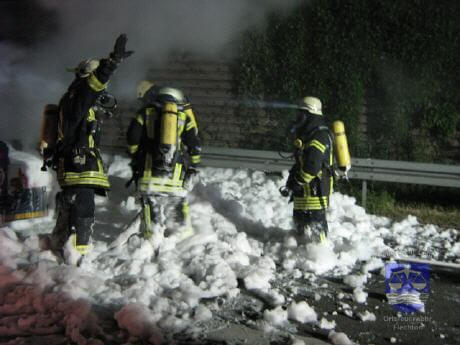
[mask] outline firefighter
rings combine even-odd
[[[51,247],[64,256],[64,248],[69,239],[79,258],[88,253],[95,220],[95,194],[106,196],[106,192],[109,188],[109,183],[99,148],[101,129],[101,120],[98,115],[99,107],[107,95],[105,91],[110,78],[121,62],[134,52],[126,50],[127,36],[123,34],[117,38],[113,50],[108,57],[99,60],[91,59],[83,61],[75,68],[71,70],[75,73],[75,78],[59,102],[58,137],[56,148],[53,154],[54,167],[57,171],[58,182],[62,190],[56,197],[57,221],[51,236]],[[65,254],[67,260],[69,256]]]
[[[321,101],[315,97],[306,96],[302,99],[298,108],[297,119],[290,132],[295,135],[295,163],[289,174],[285,189],[281,191],[283,195],[290,195],[294,202],[293,217],[297,237],[301,243],[312,242],[325,242],[327,238],[328,228],[326,213],[329,203],[329,197],[332,192],[333,186],[333,142],[328,128],[325,124]]]
[[[200,159],[201,147],[196,120],[190,104],[187,99],[180,90],[168,87],[161,87],[144,83],[144,89],[141,84],[138,90],[138,99],[142,99],[143,105],[131,122],[127,134],[128,149],[132,159],[131,164],[133,175],[142,206],[141,235],[148,240],[154,236],[154,240],[174,235],[178,241],[193,235],[187,193],[197,181]]]

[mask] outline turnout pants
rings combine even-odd
[[[94,197],[95,193],[94,189],[81,187],[68,187],[56,194],[56,205],[57,219],[55,227],[52,234],[52,243],[54,248],[61,251],[69,238],[71,238],[73,247],[81,254],[84,255],[88,253],[90,241],[93,230],[95,207]]]
[[[326,240],[328,232],[328,226],[326,218],[326,209],[321,209],[319,210],[294,210],[293,215],[294,223],[296,228],[297,238],[302,242],[322,242]]]
[[[188,201],[186,197],[161,194],[155,194],[151,195],[144,195],[141,197],[142,207],[142,220],[141,231],[144,238],[150,238],[160,232],[166,237],[173,235],[176,235],[178,239],[182,239],[193,234],[193,229],[192,227]]]

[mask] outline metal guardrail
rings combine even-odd
[[[205,166],[223,168],[240,168],[276,172],[280,172],[284,170],[289,170],[293,164],[293,159],[283,159],[278,152],[241,149],[204,147],[202,154],[202,164]],[[289,153],[284,153],[283,156],[289,156]]]
[[[352,166],[349,172],[349,178],[363,180],[362,193],[363,206],[365,206],[367,190],[367,181],[375,181],[416,184],[460,188],[460,166],[394,161],[371,159],[352,158]],[[292,158],[290,159],[282,158],[278,152],[242,149],[220,148],[207,147],[203,149],[202,160],[204,166],[227,168],[242,168],[266,171],[279,172],[290,169],[294,162]],[[289,153],[280,153],[284,156],[289,156]]]
[[[453,187],[460,188],[460,166],[420,163],[401,161],[395,161],[371,159],[362,159],[356,158],[352,160],[352,168],[350,171],[350,178],[388,182],[419,184],[435,186]]]

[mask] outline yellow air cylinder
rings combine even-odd
[[[46,149],[53,149],[57,142],[58,131],[59,109],[58,105],[54,104],[47,104],[43,110],[40,137],[40,141],[39,145],[41,150]]]
[[[350,169],[351,165],[351,159],[348,146],[347,137],[346,137],[344,125],[342,121],[334,121],[332,125],[335,141],[334,139],[334,144],[335,154],[337,162],[339,169],[346,172]]]
[[[177,147],[177,129],[178,115],[177,104],[173,103],[164,103],[162,110],[161,124],[160,143],[160,151],[162,154],[163,168],[170,167],[170,168],[176,152]]]
[[[178,114],[177,105],[174,103],[165,103],[163,107],[162,113],[161,124],[161,130],[160,143],[163,145],[171,145],[175,146],[177,141],[177,124]]]

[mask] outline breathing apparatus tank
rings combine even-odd
[[[171,102],[167,102],[163,104],[162,110],[161,123],[160,146],[160,151],[162,155],[164,162],[166,166],[170,166],[173,160],[175,153],[177,149],[177,134],[178,112],[178,108],[176,103]]]
[[[40,152],[43,156],[47,156],[46,152],[52,152],[55,148],[57,143],[58,137],[59,108],[57,104],[47,104],[44,108],[42,116],[41,130],[40,137],[39,148]]]
[[[344,123],[341,121],[333,121],[332,126],[334,137],[334,147],[335,155],[337,163],[339,170],[345,174],[345,177],[351,166],[351,159],[348,146],[347,137],[346,138]]]

